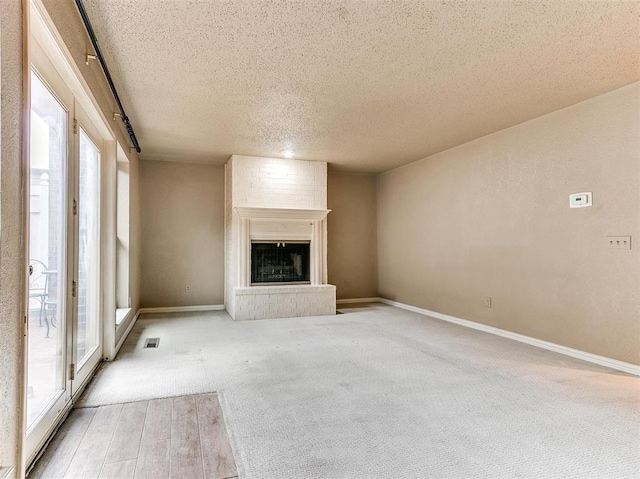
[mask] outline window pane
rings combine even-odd
[[[124,153],[118,145],[117,178],[116,184],[117,194],[116,208],[117,212],[116,229],[117,233],[116,252],[116,306],[119,310],[130,306],[129,301],[129,164]],[[125,316],[122,314],[116,314],[116,326],[120,323]]]
[[[30,190],[29,221],[29,306],[27,398],[27,417],[28,427],[32,426],[64,388],[63,352],[65,323],[64,306],[65,251],[66,239],[65,228],[67,160],[67,112],[33,71],[31,77],[31,101],[30,168],[29,172]]]
[[[77,350],[78,368],[99,343],[99,273],[100,269],[99,252],[99,179],[100,151],[84,131],[80,128],[79,183],[78,218],[79,224],[78,251],[79,256],[78,279]]]

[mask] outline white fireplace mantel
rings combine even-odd
[[[251,241],[255,239],[278,241],[310,240],[310,285],[320,285],[326,283],[326,242],[324,233],[326,229],[325,220],[330,210],[326,209],[302,209],[280,208],[246,207],[233,207],[240,220],[238,235],[238,287],[250,287],[250,267]]]
[[[327,209],[300,209],[278,208],[246,207],[235,207],[234,209],[240,218],[253,219],[266,219],[289,220],[305,220],[314,221],[323,220],[331,210]]]

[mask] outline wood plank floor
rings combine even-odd
[[[229,479],[237,477],[237,471],[218,399],[215,393],[204,394],[77,409],[73,410],[29,475],[29,479],[76,479],[85,478],[106,479],[181,478],[206,479]]]

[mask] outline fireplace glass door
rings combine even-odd
[[[280,284],[284,283],[303,284],[310,282],[310,242],[251,242],[251,285],[266,284]]]

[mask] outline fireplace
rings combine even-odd
[[[336,313],[336,287],[328,284],[327,261],[327,208],[326,186],[327,164],[322,162],[251,157],[233,155],[225,167],[225,245],[225,308],[234,320],[285,318],[304,316],[331,315]]]
[[[310,242],[275,242],[251,241],[251,285],[286,284],[310,284]]]

